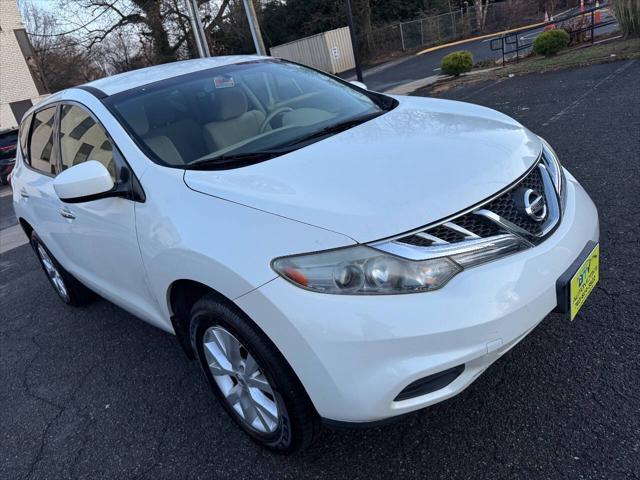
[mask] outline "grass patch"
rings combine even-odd
[[[574,68],[620,60],[635,58],[640,58],[640,39],[631,38],[625,40],[621,39],[608,41],[604,43],[591,46],[584,46],[569,50],[552,57],[547,58],[535,56],[510,65],[494,72],[496,76],[503,77],[513,74],[539,73],[543,72]]]
[[[595,45],[582,46],[568,50],[549,58],[535,56],[523,59],[516,63],[510,64],[503,68],[498,68],[490,71],[473,73],[454,78],[448,78],[416,91],[413,95],[426,95],[438,93],[463,85],[490,80],[501,80],[507,78],[511,75],[520,75],[578,68],[591,65],[635,58],[640,58],[640,39],[636,38],[614,39]],[[490,66],[492,62],[487,62],[486,67]]]

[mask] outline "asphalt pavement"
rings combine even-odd
[[[138,320],[102,299],[83,309],[67,308],[59,302],[27,245],[8,251],[0,259],[0,479],[132,478],[175,479],[251,478],[288,479],[337,478],[360,479],[414,478],[435,479],[640,479],[640,256],[640,211],[637,207],[640,185],[640,61],[628,61],[473,85],[449,91],[446,96],[492,107],[511,115],[551,142],[568,168],[592,195],[601,216],[602,280],[574,323],[552,313],[527,337],[459,396],[385,426],[368,430],[343,431],[325,430],[317,445],[302,454],[287,458],[263,451],[238,430],[212,396],[196,365],[187,361],[174,338]]]
[[[491,51],[491,40],[501,36],[497,34],[492,36],[457,45],[447,47],[419,55],[412,55],[381,64],[364,70],[363,75],[364,82],[371,90],[384,92],[405,84],[432,76],[440,75],[440,69],[443,58],[450,53],[461,50],[466,50],[471,52],[476,63],[502,59],[501,51]],[[517,35],[521,45],[531,44],[538,35],[543,32],[543,28],[534,28]],[[595,30],[596,38],[606,34],[610,34],[618,29],[617,24],[603,26]],[[355,73],[347,72],[340,75],[350,80],[355,79]],[[611,13],[605,11],[602,18],[604,23],[612,19]],[[578,9],[573,9],[562,13],[566,16],[577,13]]]

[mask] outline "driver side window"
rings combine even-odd
[[[109,172],[114,182],[116,181],[116,165],[114,157],[114,149],[111,140],[101,125],[84,109],[75,105],[63,105],[61,110],[60,123],[60,139],[62,170],[89,160],[95,160],[103,164]]]

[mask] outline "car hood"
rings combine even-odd
[[[288,154],[247,167],[221,171],[185,171],[185,182],[193,190],[347,235],[358,242],[369,242],[409,231],[470,207],[506,187],[528,170],[540,155],[542,147],[540,139],[514,120],[498,112],[475,105],[445,100],[409,97],[397,97],[399,104],[396,108],[368,122]]]

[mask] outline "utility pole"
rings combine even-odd
[[[266,51],[261,32],[252,0],[243,0],[244,5],[249,25],[253,39],[256,51],[258,55],[266,56]]]
[[[357,42],[354,27],[351,0],[346,0],[347,18],[350,34],[354,59],[357,78],[358,82],[363,82],[363,78],[358,49],[357,48]]]
[[[186,4],[188,16],[190,21],[193,34],[198,53],[200,58],[210,57],[211,56],[206,37],[205,31],[203,26],[201,20],[197,3],[197,0],[184,0]]]

